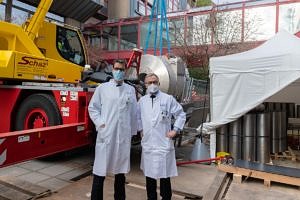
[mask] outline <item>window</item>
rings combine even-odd
[[[198,16],[189,16],[188,19],[187,28],[187,32],[186,41],[188,45],[195,45],[210,44],[211,42],[211,31],[210,26],[211,28],[210,16],[208,15],[200,15]]]
[[[5,12],[5,6],[0,4],[0,20],[4,20],[5,18],[5,14],[4,16]]]
[[[151,32],[148,43],[148,48],[154,48],[155,44],[157,51],[160,47],[160,20],[157,24],[157,28],[156,43],[155,42],[155,30],[156,22],[154,21],[153,20],[152,25]],[[151,22],[144,22],[141,26],[141,31],[140,29],[141,37],[141,47],[145,48],[146,46],[146,41],[148,36],[149,24]],[[166,31],[165,24],[164,22],[162,33],[162,45],[163,47],[167,47],[167,36]]]
[[[137,24],[132,24],[130,25],[125,25],[121,26],[121,33],[120,48],[121,50],[125,50],[132,49],[137,47],[138,27]]]
[[[265,7],[246,9],[245,12],[245,27],[244,36],[246,41],[266,40],[273,36],[275,33],[276,11],[276,10],[275,6],[267,6],[269,7]]]
[[[103,32],[103,39],[106,40],[107,45],[107,49],[110,51],[117,51],[118,49],[118,27],[116,26],[106,26],[108,27],[104,27]]]
[[[169,27],[169,32],[170,42],[172,46],[180,46],[184,45],[184,27],[185,29],[184,22],[184,18],[177,18],[173,19],[171,18],[168,23]]]
[[[280,5],[279,16],[279,30],[281,30],[283,29],[293,34],[298,32],[299,30],[300,32],[300,3],[294,3],[292,4]]]
[[[237,11],[223,12],[218,12],[216,15],[212,14],[211,17],[216,17],[215,24],[216,25],[212,27],[216,30],[214,37],[214,42],[218,44],[228,44],[237,42],[241,42],[242,22],[242,11],[240,10],[235,10]]]
[[[62,27],[57,26],[57,48],[60,55],[65,59],[72,62],[73,63],[83,66],[85,65],[85,57],[81,41],[77,32],[73,30]]]
[[[24,11],[19,10],[15,8],[12,8],[12,13],[11,22],[15,24],[21,25],[22,24],[27,20],[29,13]]]

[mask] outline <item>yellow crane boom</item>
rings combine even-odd
[[[30,20],[29,24],[25,28],[25,32],[27,33],[31,40],[34,40],[36,37],[39,30],[42,26],[46,15],[52,4],[53,0],[41,0],[40,4],[39,4],[35,13]]]

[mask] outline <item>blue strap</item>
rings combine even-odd
[[[157,40],[158,26],[158,20],[159,8],[158,4],[159,6],[159,0],[157,0],[156,9],[156,13],[155,26],[155,30],[154,45],[154,55],[156,55],[157,47]]]
[[[151,32],[153,19],[154,9],[156,2],[156,0],[154,0],[153,5],[151,11],[150,22],[148,28],[148,32],[147,36],[146,41],[144,52],[146,54],[147,52],[147,48],[148,50],[150,36]],[[144,8],[147,9],[147,8],[148,7]]]
[[[171,52],[171,48],[170,44],[169,33],[168,20],[167,16],[165,0],[154,0],[153,3],[151,11],[150,22],[148,28],[148,32],[146,40],[145,48],[144,52],[146,55],[149,45],[150,38],[152,31],[152,24],[154,19],[155,21],[155,26],[154,45],[154,55],[156,55],[157,47],[158,25],[158,21],[161,20],[160,23],[159,41],[160,55],[162,55],[163,45],[163,34],[164,26],[165,24],[167,40],[168,50],[169,54]],[[159,12],[159,6],[160,8],[160,14]],[[160,19],[158,16],[160,15]]]
[[[163,3],[163,8],[164,6],[163,12],[164,12],[163,14],[165,22],[166,28],[167,41],[168,49],[168,53],[172,52],[171,51],[170,44],[169,33],[168,20],[166,10],[166,6],[164,0]]]
[[[163,8],[164,4],[164,0],[161,0],[161,6],[160,21],[160,44],[159,42],[160,46],[160,56],[162,55],[162,51],[163,43],[162,39],[163,37],[163,20],[164,6]]]

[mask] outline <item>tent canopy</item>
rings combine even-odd
[[[300,102],[300,82],[296,80],[300,78],[300,39],[297,37],[285,31],[281,31],[273,37],[255,49],[240,53],[226,56],[210,58],[210,99],[211,121],[203,125],[204,130],[209,131],[214,130],[219,126],[228,123],[237,119],[260,104],[265,101],[274,102]]]

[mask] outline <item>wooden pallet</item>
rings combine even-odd
[[[233,181],[237,183],[242,183],[243,177],[250,177],[254,178],[261,179],[264,181],[264,185],[268,187],[272,186],[271,185],[271,182],[275,182],[287,184],[297,186],[299,186],[299,190],[300,188],[300,178],[288,176],[277,174],[270,173],[262,171],[259,171],[251,169],[242,168],[234,166],[221,164],[218,168],[222,171],[233,174]]]
[[[289,160],[295,161],[297,160],[297,156],[296,155],[290,147],[289,146],[287,151],[273,154],[271,154],[271,157],[275,160],[281,159],[282,158],[287,159],[291,159]]]

